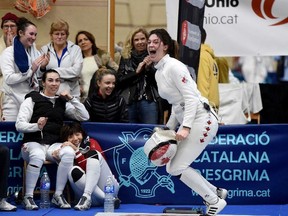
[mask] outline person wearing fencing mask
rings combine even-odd
[[[166,165],[166,171],[173,176],[178,176],[183,183],[202,197],[207,206],[206,215],[213,216],[219,213],[226,205],[225,199],[227,195],[227,190],[222,188],[218,188],[206,180],[201,174],[191,167],[191,165],[214,137],[218,130],[218,118],[214,110],[210,107],[207,99],[201,96],[196,84],[192,78],[186,65],[175,58],[176,41],[172,40],[168,32],[164,29],[155,29],[150,32],[147,49],[151,60],[157,70],[155,76],[160,96],[168,101],[172,106],[172,111],[166,126],[171,130],[176,130],[175,137],[177,144],[177,150],[173,158],[169,159]]]

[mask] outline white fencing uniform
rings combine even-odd
[[[218,121],[217,116],[212,109],[208,110],[209,106],[205,109],[204,104],[208,104],[208,100],[201,96],[196,84],[192,78],[186,66],[182,63],[166,54],[155,66],[157,70],[155,77],[156,79],[160,96],[168,101],[172,106],[172,112],[166,126],[175,130],[179,125],[179,130],[181,130],[183,126],[191,128],[190,133],[187,138],[182,141],[178,142],[177,151],[173,159],[167,164],[166,169],[169,174],[176,176],[180,176],[180,180],[197,193],[208,203],[213,203],[217,202],[216,187],[211,184],[199,173],[190,166],[193,162],[202,152],[216,134],[218,129]]]

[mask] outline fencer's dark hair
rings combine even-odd
[[[163,44],[168,46],[167,55],[168,53],[171,57],[178,58],[178,46],[177,41],[173,40],[169,34],[165,29],[161,28],[159,29],[155,29],[150,32],[149,37],[153,34],[158,35],[156,36],[160,38],[159,39],[163,42]]]
[[[57,73],[59,76],[60,78],[60,74],[58,73],[59,72],[53,69],[50,69],[46,71],[43,73],[41,80],[42,78],[42,82],[45,82],[47,77],[47,74],[52,73]]]
[[[63,125],[60,131],[60,138],[61,142],[63,142],[67,141],[69,136],[73,135],[75,133],[82,133],[84,139],[87,135],[83,128],[82,127],[81,123],[77,121],[72,121],[74,122],[67,123]]]
[[[19,32],[21,32],[19,31],[25,32],[27,27],[31,25],[35,26],[36,28],[36,25],[32,22],[26,18],[24,17],[20,17],[18,20],[17,24],[16,22],[17,26],[17,36],[21,37],[20,36]]]

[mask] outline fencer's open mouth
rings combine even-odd
[[[156,54],[156,50],[150,50],[149,53],[152,54]]]

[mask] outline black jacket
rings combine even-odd
[[[140,55],[134,52],[131,53],[131,58],[125,58],[121,57],[119,68],[117,73],[118,77],[117,82],[117,88],[120,94],[124,97],[127,104],[131,104],[134,101],[142,100],[143,96],[146,100],[151,101],[157,102],[159,96],[157,88],[157,84],[155,78],[156,69],[152,65],[148,70],[144,69],[145,70],[138,74],[136,74],[136,70],[140,62],[142,62],[148,54],[146,51]]]
[[[42,131],[43,132],[39,131],[30,133],[24,133],[24,137],[23,139],[24,143],[27,142],[37,142],[41,144],[52,144],[56,142],[59,142],[60,130],[63,124],[65,112],[66,105],[66,101],[60,97],[56,99],[55,104],[54,104],[47,98],[41,95],[39,92],[34,91],[27,94],[25,98],[31,97],[34,103],[33,113],[31,118],[30,123],[36,123],[40,117],[48,117],[47,122]]]
[[[90,121],[95,122],[113,122],[115,123],[128,122],[128,111],[126,103],[123,97],[116,94],[115,89],[110,96],[109,96],[105,99],[96,91],[89,97],[85,100],[84,104],[90,116]]]

